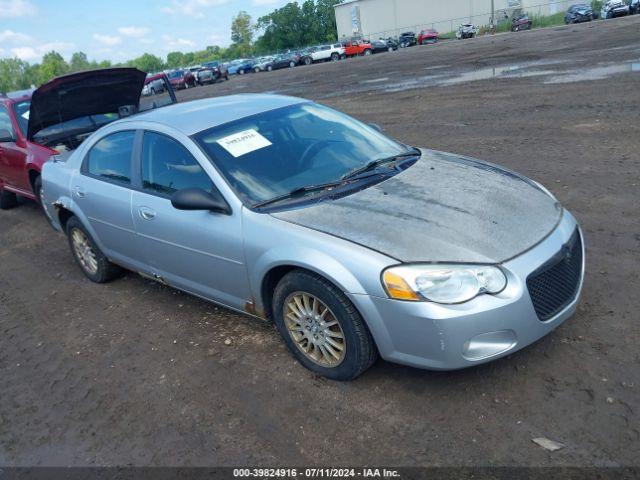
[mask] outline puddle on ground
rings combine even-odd
[[[602,66],[597,66],[585,69],[564,72],[548,79],[543,83],[547,84],[554,84],[571,83],[585,81],[603,80],[615,75],[634,72],[640,72],[640,62],[630,62],[632,63],[606,65]]]
[[[363,84],[376,83],[387,81],[390,79],[387,77],[382,77],[384,78],[380,78],[365,80],[360,81],[359,83]]]

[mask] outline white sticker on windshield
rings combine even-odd
[[[216,142],[236,158],[246,154],[271,145],[271,142],[254,129],[248,129],[220,139]]]
[[[21,115],[21,116],[27,120],[29,120],[29,118],[30,110],[28,110]]]

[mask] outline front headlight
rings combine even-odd
[[[444,304],[454,304],[468,301],[483,293],[496,294],[502,291],[506,287],[507,279],[500,268],[493,266],[461,265],[403,265],[389,268],[382,273],[383,284],[390,298],[411,301],[422,301],[426,300]]]

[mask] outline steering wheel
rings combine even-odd
[[[303,166],[310,160],[314,157],[322,150],[330,145],[330,142],[326,140],[319,140],[310,144],[304,151],[301,156],[299,160],[300,165]]]

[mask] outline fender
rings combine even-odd
[[[350,294],[365,294],[366,290],[358,280],[349,270],[346,266],[334,258],[321,251],[306,247],[294,247],[288,246],[271,249],[262,254],[250,268],[249,279],[251,289],[258,311],[263,311],[265,307],[262,300],[261,289],[263,281],[268,272],[274,268],[281,266],[292,266],[306,269],[314,272],[331,282],[344,292]]]
[[[55,210],[53,217],[55,222],[54,228],[55,228],[63,233],[62,228],[59,222],[59,211],[61,207],[73,213],[80,221],[87,230],[100,250],[104,252],[105,250],[104,246],[92,226],[89,220],[72,198],[64,194],[52,203]]]

